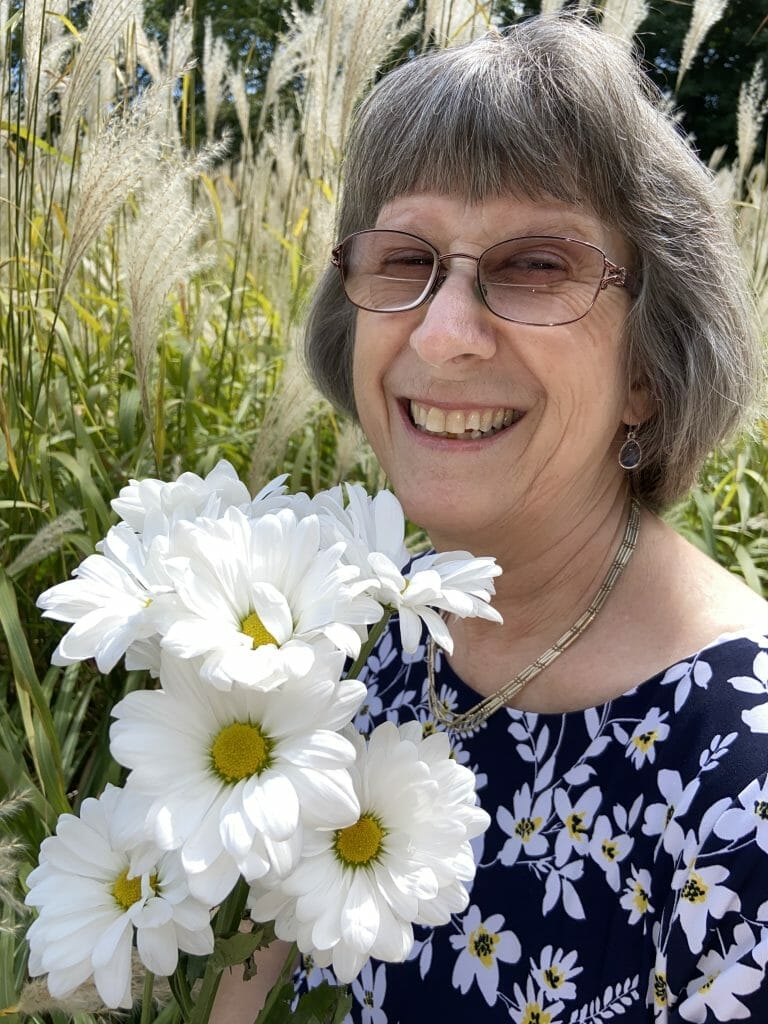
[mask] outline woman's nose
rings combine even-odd
[[[420,358],[429,365],[439,366],[456,359],[489,359],[496,353],[496,326],[490,322],[495,319],[484,304],[478,292],[477,278],[467,260],[467,266],[446,266],[431,296],[424,305],[421,320],[411,333],[410,344]]]

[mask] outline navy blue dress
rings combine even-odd
[[[349,1021],[371,1024],[514,1021],[518,1024],[593,1024],[619,1017],[624,1023],[768,1021],[768,637],[746,633],[726,636],[601,707],[564,714],[539,714],[503,708],[471,734],[451,734],[454,756],[475,771],[480,802],[493,819],[490,828],[475,844],[477,872],[466,911],[438,929],[418,928],[411,958],[404,964],[369,963],[352,986],[355,1003]],[[424,730],[437,729],[427,703],[425,650],[403,655],[395,622],[379,643],[363,675],[370,695],[355,724],[365,733],[383,721],[420,721]],[[479,698],[438,658],[438,695],[452,711],[467,711]],[[331,970],[302,971],[302,986],[333,978]]]

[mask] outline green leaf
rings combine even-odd
[[[256,928],[250,933],[240,932],[225,938],[217,938],[212,956],[212,966],[219,971],[234,965],[244,963],[257,950],[269,945],[275,938],[272,925],[270,923]]]

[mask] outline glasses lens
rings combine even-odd
[[[398,311],[417,306],[430,290],[437,272],[437,252],[423,240],[407,233],[385,230],[371,230],[357,233],[344,240],[340,246],[342,275],[346,294],[352,303],[365,309],[382,312]]]
[[[584,316],[594,303],[602,281],[605,265],[603,253],[590,244],[568,239],[542,236],[512,239],[491,247],[483,254],[478,267],[480,283],[488,306],[497,315],[514,321],[533,325],[552,326],[572,322]]]

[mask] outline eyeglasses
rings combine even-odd
[[[410,233],[384,229],[371,229],[353,233],[341,241],[332,251],[332,263],[338,268],[346,298],[358,308],[376,312],[395,312],[415,309],[433,296],[446,278],[445,260],[461,258],[475,261],[477,290],[487,308],[502,319],[527,325],[553,326],[571,323],[583,318],[592,308],[600,292],[610,285],[631,289],[633,285],[630,273],[609,260],[601,248],[586,242],[561,236],[527,236],[509,239],[489,247],[478,256],[457,252],[441,254],[427,241]]]

